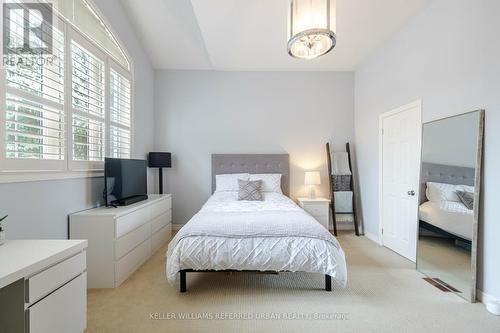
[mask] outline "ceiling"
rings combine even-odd
[[[129,17],[155,68],[162,69],[219,70],[266,71],[324,70],[347,71],[354,70],[364,59],[388,38],[394,34],[431,0],[337,0],[337,44],[333,51],[322,57],[308,61],[289,57],[286,49],[288,0],[121,0]]]

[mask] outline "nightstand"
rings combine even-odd
[[[298,203],[300,207],[310,214],[327,229],[329,230],[329,208],[330,200],[325,198],[318,197],[314,199],[306,198],[297,198]]]

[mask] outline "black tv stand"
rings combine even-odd
[[[149,196],[145,195],[138,195],[114,201],[110,204],[113,206],[127,206],[140,201],[147,200]]]

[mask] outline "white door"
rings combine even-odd
[[[381,115],[380,123],[382,128],[381,145],[381,160],[382,164],[381,177],[381,229],[383,245],[411,260],[416,261],[416,245],[418,218],[418,203],[421,135],[421,102],[417,101]]]

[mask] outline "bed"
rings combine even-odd
[[[471,168],[428,163],[422,163],[421,190],[421,197],[419,211],[420,229],[427,235],[432,236],[452,238],[467,244],[470,244],[472,238],[473,224],[473,211],[465,207],[461,202],[451,201],[428,201],[426,184],[429,182],[456,185],[463,185],[469,187],[474,185],[475,169]]]
[[[178,272],[180,277],[180,292],[187,291],[187,272],[216,271],[303,272],[321,273],[325,275],[325,289],[331,292],[331,277],[342,286],[346,286],[347,272],[344,252],[333,235],[311,216],[295,204],[289,197],[289,174],[288,155],[240,155],[214,154],[212,158],[212,195],[198,213],[182,227],[169,244],[166,271],[168,281],[174,283]],[[281,192],[264,192],[263,201],[238,201],[238,192],[228,191],[215,191],[215,176],[222,174],[234,174],[242,172],[253,174],[281,174]]]
[[[467,209],[462,203],[445,201],[441,202],[432,202],[428,201],[420,205],[419,210],[419,216],[420,220],[443,230],[450,234],[461,237],[469,241],[472,239],[473,213],[472,211]]]

